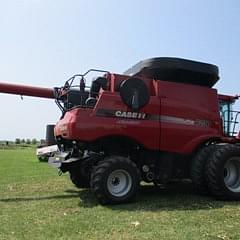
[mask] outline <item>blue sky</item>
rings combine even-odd
[[[95,0],[64,0],[53,1],[47,0],[9,0],[0,2],[0,81],[5,82],[51,87],[60,86],[67,78],[76,73],[83,72],[90,68],[98,68],[120,73],[127,69],[135,63],[145,58],[160,56],[173,56],[213,63],[219,66],[221,79],[215,87],[219,89],[219,92],[230,94],[239,94],[240,84],[238,80],[238,70],[240,66],[240,1],[235,0],[211,1],[203,0],[199,1],[185,0],[150,0],[146,1],[134,0],[123,0],[119,1]],[[39,99],[27,97],[22,101],[19,96],[11,96],[0,94],[1,110],[0,127],[0,139],[31,138],[45,138],[45,125],[56,122],[60,115],[59,111],[52,100]]]

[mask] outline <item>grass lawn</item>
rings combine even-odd
[[[211,198],[198,196],[193,193],[191,185],[187,183],[175,184],[170,185],[168,189],[157,189],[150,185],[142,186],[137,203],[111,206],[100,206],[89,190],[85,189],[76,189],[69,180],[67,174],[59,177],[56,170],[44,163],[38,162],[34,154],[35,150],[31,148],[22,149],[0,150],[0,239],[78,239],[138,239],[212,239],[240,239],[240,202],[227,202],[215,201]]]

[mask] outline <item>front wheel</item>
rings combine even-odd
[[[127,158],[119,156],[113,156],[106,158],[97,165],[93,171],[91,177],[91,187],[95,195],[101,204],[114,203],[123,203],[131,201],[135,198],[140,184],[140,174],[138,169],[134,162]]]
[[[219,199],[228,200],[240,200],[240,147],[236,145],[232,145],[228,145],[222,146],[218,148],[209,160],[206,173],[208,185],[210,190],[215,197]]]

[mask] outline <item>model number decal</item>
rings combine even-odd
[[[211,122],[207,120],[197,119],[195,121],[195,125],[200,126],[198,127],[202,127],[209,128],[211,126]]]

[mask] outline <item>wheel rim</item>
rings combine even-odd
[[[236,157],[229,159],[226,163],[224,169],[224,181],[226,186],[229,190],[233,192],[238,193],[240,192],[240,158]]]
[[[132,186],[132,179],[129,173],[126,171],[122,169],[120,170],[116,170],[112,172],[109,176],[107,180],[107,188],[110,194],[116,197],[121,197],[127,194],[130,190]]]

